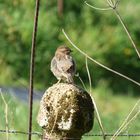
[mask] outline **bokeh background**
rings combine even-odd
[[[137,81],[140,81],[140,62],[122,26],[112,11],[99,11],[92,9],[85,4],[83,0],[77,0],[63,1],[63,8],[61,9],[58,3],[62,0],[41,0],[38,29],[35,64],[35,90],[43,91],[57,81],[50,70],[50,62],[57,47],[62,44],[65,44],[73,50],[73,56],[77,64],[77,71],[87,87],[89,87],[88,78],[85,65],[85,57],[72,47],[63,34],[62,29],[68,34],[76,45],[94,59],[115,70],[128,76]],[[0,76],[0,86],[6,88],[13,87],[24,88],[29,88],[29,75],[30,55],[32,35],[34,15],[35,0],[0,0]],[[123,119],[139,97],[140,87],[114,74],[109,72],[97,65],[89,61],[89,69],[91,74],[93,90],[93,94],[97,102],[106,129],[110,132],[114,132],[122,121]],[[140,0],[121,0],[118,9],[132,36],[140,52],[140,13]],[[17,118],[21,117],[21,109],[27,116],[27,103],[18,101],[21,100],[10,96],[7,92],[5,96],[10,107],[11,112],[14,114],[17,122],[13,124],[9,123],[9,128],[15,129],[26,130],[27,126],[27,117],[23,119],[24,125],[20,127]],[[92,0],[88,0],[89,3],[99,7],[106,7],[107,5],[105,0],[94,1]],[[39,101],[35,101],[35,106],[37,106],[34,115],[34,130],[40,131],[40,129],[36,123],[36,116],[38,109],[38,105]],[[140,124],[135,122],[132,127],[132,132],[140,131]],[[0,116],[0,128],[5,128],[4,114]],[[4,110],[4,105],[2,99],[1,102],[2,108],[0,113],[3,114]],[[96,124],[96,126],[93,130],[93,132],[101,132]],[[78,78],[75,77],[76,84],[82,86]],[[17,107],[16,112],[11,108]],[[19,139],[19,136],[13,138],[14,140]],[[5,135],[0,135],[3,139]],[[93,139],[87,137],[83,139]],[[135,137],[133,140],[137,140]],[[113,121],[114,123],[109,124]],[[114,121],[114,117],[116,121]]]

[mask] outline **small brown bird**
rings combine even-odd
[[[73,81],[73,77],[75,73],[76,68],[75,67],[75,63],[71,55],[70,55],[72,51],[72,50],[64,45],[59,47],[58,47],[55,53],[55,55],[52,60],[51,63],[51,70],[55,76],[59,81],[58,81],[59,83],[62,79],[64,82],[72,83],[75,81]]]

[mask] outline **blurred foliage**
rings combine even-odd
[[[50,71],[50,61],[54,54],[55,49],[61,44],[66,44],[70,47],[72,47],[61,32],[62,27],[67,32],[75,44],[85,51],[90,56],[111,68],[112,68],[140,82],[140,63],[136,54],[124,30],[112,11],[103,12],[92,9],[85,5],[83,0],[75,1],[76,0],[64,1],[64,12],[62,18],[58,17],[57,8],[57,1],[41,0],[37,39],[36,59],[35,74],[35,82],[37,89],[48,86],[57,81]],[[28,85],[29,77],[30,52],[31,46],[35,1],[33,0],[27,1],[29,0],[0,0],[0,32],[1,30],[0,39],[0,74],[1,72],[0,80],[0,84],[5,85],[20,85],[20,81],[27,86]],[[104,79],[110,86],[114,90],[127,92],[128,90],[138,94],[139,90],[134,84],[107,71],[92,63],[89,63],[90,71],[94,85],[98,84],[100,80]],[[140,50],[139,44],[140,28],[139,24],[140,20],[139,16],[140,10],[140,4],[139,0],[130,1],[124,0],[120,2],[119,10],[131,33],[131,34]],[[88,84],[88,80],[85,67],[85,58],[75,50],[73,54],[77,64],[77,70],[84,82]],[[92,4],[99,7],[105,7],[107,2],[100,0],[95,2],[92,0],[87,0]]]

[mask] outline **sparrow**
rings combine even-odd
[[[73,78],[75,74],[76,69],[75,65],[75,61],[73,59],[71,55],[72,50],[68,47],[64,45],[63,45],[59,47],[58,47],[55,53],[55,55],[51,61],[51,70],[55,77],[58,79],[58,84],[62,79],[65,82],[70,83],[74,83]]]

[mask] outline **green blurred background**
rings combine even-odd
[[[55,49],[61,44],[65,44],[73,49],[62,33],[62,28],[64,28],[66,32],[77,46],[83,50],[89,55],[100,62],[113,69],[129,76],[137,81],[140,81],[140,66],[138,58],[124,30],[112,11],[103,12],[94,10],[85,5],[83,0],[74,1],[76,0],[64,1],[63,10],[63,17],[59,17],[58,14],[57,1],[51,0],[53,1],[44,0],[46,1],[41,1],[38,30],[36,55],[35,80],[36,88],[40,88],[48,86],[57,81],[56,80],[50,71],[50,61],[54,54]],[[27,1],[29,0],[0,0],[0,32],[1,30],[0,39],[0,74],[1,72],[0,81],[0,85],[16,85],[20,86],[20,82],[21,82],[28,86],[29,74],[30,53],[32,33],[35,1],[33,0]],[[109,84],[110,88],[116,91],[132,91],[134,95],[139,94],[137,86],[107,71],[93,63],[89,63],[90,70],[93,80],[93,84],[96,86],[102,79]],[[140,30],[140,20],[139,16],[140,10],[140,4],[139,0],[130,1],[124,0],[120,2],[119,10],[124,20],[127,25],[134,40],[140,50],[139,44]],[[85,66],[84,57],[78,52],[75,49],[73,55],[77,63],[77,71],[86,84],[88,81]],[[106,1],[102,0],[95,2],[93,0],[89,0],[89,2],[99,7],[106,7]]]
[[[81,49],[94,59],[115,70],[128,76],[137,81],[140,81],[140,62],[122,26],[112,11],[97,11],[86,6],[83,0],[77,0],[63,1],[63,11],[58,12],[58,2],[55,0],[41,0],[38,29],[35,64],[35,89],[43,90],[50,86],[57,81],[56,79],[50,71],[50,62],[57,47],[62,44],[65,44],[74,50],[73,57],[75,58],[77,65],[77,72],[83,80],[86,85],[89,86],[87,73],[85,66],[85,58],[73,48],[62,33],[62,28],[65,29],[66,33],[70,36],[73,42]],[[30,55],[32,35],[34,15],[35,0],[0,0],[0,78],[0,86],[28,87],[29,83],[29,75]],[[109,116],[114,113],[116,123],[110,128],[111,132],[116,130],[122,120],[121,113],[117,114],[120,110],[124,116],[137,99],[139,97],[140,89],[138,86],[114,74],[107,71],[95,64],[89,61],[89,69],[91,74],[93,90],[94,94],[102,112],[103,119],[105,123],[115,120]],[[121,0],[118,9],[132,36],[139,50],[140,38],[140,0]],[[106,7],[107,5],[105,0],[94,1],[92,0],[87,1],[97,7]],[[80,81],[75,77],[76,84],[81,85]],[[140,126],[137,122],[138,127],[133,130],[140,130]],[[34,127],[38,129],[38,125],[36,123]],[[18,126],[16,128],[27,130]],[[8,96],[6,100],[12,100]],[[4,117],[0,119],[4,123]],[[120,103],[120,108],[116,106]],[[114,107],[110,110],[110,106]],[[109,104],[110,99],[112,103]],[[125,98],[127,102],[124,102]],[[109,128],[107,124],[105,126]],[[36,108],[37,113],[38,108]],[[16,116],[20,115],[20,113]]]

